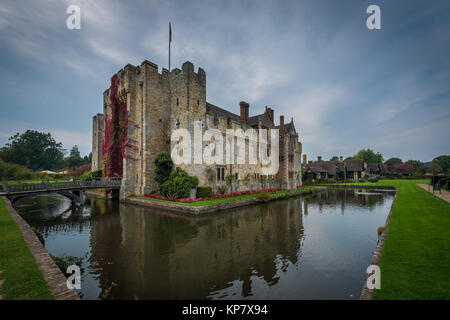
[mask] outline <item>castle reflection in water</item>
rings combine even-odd
[[[332,298],[343,299],[358,297],[372,253],[376,246],[377,238],[376,229],[384,223],[393,198],[393,193],[381,192],[364,193],[357,189],[330,189],[313,195],[235,209],[197,217],[180,216],[167,212],[96,199],[87,199],[83,212],[66,212],[65,216],[46,221],[31,219],[30,204],[19,209],[45,236],[47,249],[66,247],[69,241],[76,242],[79,234],[85,234],[86,241],[79,240],[87,253],[82,285],[83,298],[96,299],[101,297],[115,299],[147,299],[260,298],[275,299]],[[46,207],[60,213],[67,204],[65,199],[57,197],[40,197],[41,212],[46,212]],[[34,203],[34,218],[38,206]],[[105,291],[110,289],[110,294],[105,297]],[[118,285],[111,289],[112,282]],[[65,253],[72,255],[67,248]]]

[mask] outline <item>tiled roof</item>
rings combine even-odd
[[[216,117],[222,117],[227,119],[229,118],[234,121],[240,123],[240,116],[214,105],[207,102],[206,105],[206,112],[212,114]]]
[[[361,160],[347,160],[346,162],[345,160],[346,166],[346,170],[349,171],[363,171],[363,161]]]

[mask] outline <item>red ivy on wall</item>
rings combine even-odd
[[[104,173],[103,173],[105,177],[122,177],[123,171],[123,158],[126,156],[125,149],[127,142],[127,137],[128,125],[126,99],[122,100],[118,97],[120,80],[115,74],[111,79],[110,98],[111,103],[106,108],[111,108],[110,113],[110,118],[105,118],[105,135],[103,141],[102,149]]]

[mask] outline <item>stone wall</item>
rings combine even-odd
[[[223,152],[225,157],[225,133],[227,129],[242,129],[244,132],[251,127],[246,120],[217,117],[207,112],[206,91],[206,73],[200,67],[196,73],[192,62],[185,62],[181,69],[175,68],[170,72],[164,68],[160,74],[157,65],[145,60],[140,66],[127,65],[116,73],[119,83],[119,91],[126,100],[127,116],[127,138],[123,160],[123,172],[121,194],[122,200],[131,194],[142,195],[150,193],[157,188],[154,178],[154,159],[158,154],[171,151],[176,145],[169,140],[172,130],[179,128],[187,129],[191,134],[191,139],[193,143],[195,130],[202,133],[211,128],[218,129],[223,135]],[[179,166],[190,174],[198,177],[201,185],[211,185],[216,188],[220,185],[226,185],[226,180],[217,180],[217,168],[224,168],[225,177],[231,174],[237,177],[232,189],[246,190],[258,186],[276,186],[291,187],[296,185],[296,173],[300,171],[301,144],[295,131],[285,133],[284,144],[279,146],[284,155],[279,174],[275,177],[261,178],[262,166],[260,160],[255,164],[237,164],[236,157],[233,165],[226,163],[222,165],[195,163]],[[101,139],[104,134],[104,123],[111,119],[110,96],[110,88],[104,92],[104,113],[94,117],[93,150],[93,168],[101,168]],[[257,129],[274,127],[273,119],[269,119],[264,114],[258,125],[252,127]],[[249,142],[246,138],[245,147],[245,162],[248,163],[249,155]],[[192,142],[191,151],[193,161],[196,153]],[[202,142],[202,152],[210,142]],[[201,121],[199,127],[194,129],[195,121]],[[269,114],[273,118],[273,110],[268,108]],[[235,153],[238,147],[235,139]],[[289,171],[295,172],[290,177]],[[293,161],[288,157],[294,155]]]
[[[104,133],[104,114],[99,113],[93,117],[93,130],[92,153],[92,161],[91,165],[93,170],[98,170],[102,168],[102,148]]]

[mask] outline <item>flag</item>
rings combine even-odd
[[[169,42],[173,41],[172,40],[172,33],[171,28],[171,24],[169,21]]]

